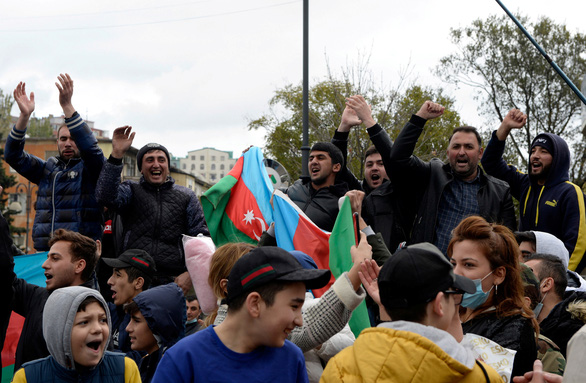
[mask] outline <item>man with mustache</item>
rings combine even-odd
[[[57,132],[57,144],[59,155],[44,160],[24,151],[25,138],[28,121],[35,108],[35,100],[33,91],[27,96],[24,82],[20,82],[14,91],[14,98],[20,109],[20,115],[6,141],[4,155],[6,162],[20,174],[38,186],[37,198],[35,206],[36,213],[32,233],[34,248],[38,251],[49,251],[48,243],[52,232],[60,228],[78,232],[95,240],[101,239],[103,228],[102,208],[98,204],[95,197],[95,191],[97,180],[103,165],[106,160],[93,133],[72,105],[73,81],[67,73],[58,77],[59,102],[63,110],[66,125],[61,126]]]
[[[481,137],[475,127],[465,126],[455,128],[449,140],[447,152],[448,161],[444,163],[438,158],[434,158],[429,162],[424,162],[413,154],[418,139],[423,131],[425,123],[430,119],[441,117],[445,107],[427,100],[404,127],[395,141],[390,156],[390,167],[389,172],[394,186],[401,189],[404,198],[400,203],[417,207],[409,243],[432,242],[445,254],[453,230],[463,218],[472,215],[480,215],[488,221],[501,223],[513,230],[516,225],[515,215],[509,186],[504,182],[486,174],[478,165],[483,153]]]
[[[504,152],[506,138],[513,129],[520,129],[526,124],[527,116],[518,109],[512,109],[505,117],[498,130],[494,131],[481,162],[486,172],[509,183],[513,197],[520,201],[520,218],[519,231],[529,230],[547,232],[562,240],[570,255],[568,269],[580,273],[586,265],[583,255],[586,250],[586,219],[584,195],[580,187],[569,181],[570,153],[567,143],[560,136],[550,133],[542,133],[536,136],[531,145],[529,153],[528,174],[521,173],[516,167],[507,164],[502,157]]]

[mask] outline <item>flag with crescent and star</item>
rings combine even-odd
[[[204,194],[201,201],[207,223],[212,239],[217,247],[230,242],[244,242],[257,244],[263,231],[267,230],[269,226],[273,221],[273,213],[270,203],[273,187],[263,162],[262,153],[258,147],[252,147],[240,157],[230,172]]]

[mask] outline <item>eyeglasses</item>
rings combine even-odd
[[[464,291],[460,290],[447,290],[449,291],[444,291],[442,292],[446,295],[453,295],[454,297],[454,301],[456,305],[460,305],[462,303]]]

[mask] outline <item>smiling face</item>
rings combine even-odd
[[[108,280],[107,282],[112,292],[113,303],[118,306],[128,303],[143,290],[138,285],[140,281],[138,278],[131,282],[125,269],[113,268],[112,276]]]
[[[141,172],[148,183],[155,185],[161,185],[166,181],[169,174],[169,165],[166,154],[161,150],[152,150],[145,154],[142,160]]]
[[[199,303],[197,299],[194,299],[192,302],[186,301],[187,311],[187,320],[190,321],[196,318],[198,318],[201,313],[201,311]]]
[[[483,149],[479,145],[478,140],[475,134],[471,132],[466,132],[460,131],[455,133],[451,138],[447,152],[448,160],[453,171],[457,176],[466,181],[473,180],[477,174],[478,165],[483,153]]]
[[[311,181],[314,188],[319,189],[319,188],[329,186],[334,184],[336,173],[340,171],[341,165],[339,164],[332,164],[332,160],[328,152],[315,150],[317,151],[311,151],[309,158],[308,167]]]
[[[42,265],[46,279],[46,288],[50,291],[63,287],[82,284],[81,278],[82,260],[73,261],[70,251],[70,242],[66,241],[58,241],[52,245],[47,255],[47,259]]]
[[[553,158],[550,152],[546,149],[540,146],[535,146],[531,149],[530,158],[530,175],[537,177],[538,180],[544,182],[549,174]]]
[[[70,134],[69,130],[66,126],[60,128],[58,132],[58,148],[59,154],[64,160],[68,160],[75,157],[80,157],[80,153],[77,147],[75,142],[72,138]]]
[[[131,345],[131,349],[137,351],[144,351],[150,354],[159,348],[156,340],[146,320],[139,310],[131,315],[130,321],[126,328],[127,333],[129,334]]]
[[[267,306],[265,302],[261,302],[261,309],[259,317],[264,337],[261,342],[261,345],[272,347],[282,347],[284,342],[292,331],[303,323],[301,311],[305,298],[305,284],[302,282],[296,282],[290,284],[284,289],[276,293],[274,301],[271,306]]]
[[[365,158],[365,178],[368,185],[373,189],[379,187],[382,183],[384,179],[388,178],[382,159],[381,155],[378,153],[374,153]]]
[[[85,310],[79,311],[76,315],[74,321],[71,334],[71,347],[74,360],[77,364],[86,367],[92,367],[97,365],[103,356],[110,333],[106,313],[101,304],[97,302],[93,302],[86,305]]]
[[[465,240],[454,243],[450,262],[454,265],[454,273],[468,278],[472,280],[477,279],[482,280],[481,284],[483,292],[488,292],[494,284],[495,275],[494,273],[490,274],[492,271],[489,261],[478,244],[471,240]]]

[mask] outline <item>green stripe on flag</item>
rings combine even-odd
[[[217,247],[221,246],[227,243],[238,242],[244,242],[254,244],[259,243],[237,229],[225,212],[226,207],[229,201],[232,187],[239,181],[231,175],[227,175],[202,195],[201,202],[202,207],[211,238]]]
[[[329,240],[330,253],[329,260],[330,269],[336,279],[344,272],[349,271],[353,264],[351,256],[350,249],[355,243],[355,234],[350,200],[347,196],[339,212]],[[350,327],[356,338],[364,328],[371,327],[365,302],[364,300],[354,311],[349,322]]]

